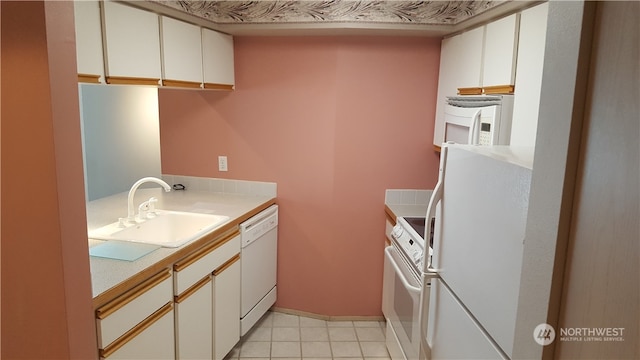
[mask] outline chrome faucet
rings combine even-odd
[[[154,182],[160,185],[164,188],[165,192],[171,191],[171,187],[167,183],[160,179],[153,177],[145,177],[135,182],[132,186],[128,194],[128,212],[127,221],[131,222],[135,221],[135,210],[133,202],[135,192],[140,185],[146,182]]]

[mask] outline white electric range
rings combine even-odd
[[[423,286],[427,286],[431,284],[422,285],[421,276],[423,267],[425,248],[429,249],[428,256],[432,253],[431,247],[425,247],[425,217],[398,217],[391,233],[391,245],[385,249],[382,310],[387,322],[386,345],[393,360],[417,360],[420,353],[420,323],[419,319],[421,304],[421,294]],[[430,244],[433,236],[429,233]]]

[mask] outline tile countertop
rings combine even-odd
[[[388,189],[385,193],[385,212],[393,223],[395,223],[396,218],[404,216],[409,217],[425,217],[432,190],[395,189]]]
[[[218,193],[188,190],[165,192],[160,188],[150,188],[136,190],[134,202],[135,206],[153,196],[158,199],[157,209],[204,213],[229,216],[229,220],[215,230],[214,233],[222,234],[235,231],[237,225],[262,210],[275,203],[275,198],[268,196],[262,196]],[[92,289],[95,307],[100,306],[121,292],[165,268],[169,267],[172,263],[194,251],[205,244],[198,239],[177,248],[160,248],[134,261],[117,260],[90,256],[90,264],[92,283]],[[114,222],[120,217],[127,217],[127,192],[96,200],[87,203],[87,226],[89,231]],[[104,243],[105,241],[89,239],[89,247]]]
[[[398,217],[425,217],[428,205],[424,204],[386,204],[386,213],[394,219]]]

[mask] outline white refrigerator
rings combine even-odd
[[[446,144],[442,148],[439,180],[429,205],[428,218],[436,217],[432,258],[424,264],[423,280],[431,283],[430,293],[424,292],[421,316],[421,340],[424,356],[429,359],[512,359],[516,323],[524,240],[533,160],[533,148],[519,148],[507,146],[481,146]]]

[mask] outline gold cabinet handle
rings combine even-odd
[[[166,269],[159,273],[148,279],[124,294],[117,298],[113,301],[101,307],[96,310],[96,317],[99,319],[103,319],[120,309],[158,284],[171,277],[171,273]]]
[[[239,235],[239,231],[236,231],[219,240],[207,245],[199,250],[195,252],[190,256],[175,264],[174,263],[173,270],[178,272],[199,260],[211,252],[234,238]]]
[[[136,85],[147,85],[158,86],[160,79],[152,78],[125,77],[119,76],[107,76],[105,79],[107,84],[113,84]]]
[[[162,83],[163,86],[172,87],[191,88],[200,89],[202,88],[202,84],[198,82],[189,81],[177,80],[168,79],[164,79],[163,78]]]
[[[230,91],[234,90],[234,85],[225,84],[209,83],[204,83],[203,85],[204,89],[223,90]]]
[[[218,275],[235,263],[237,261],[240,259],[240,255],[239,253],[227,261],[219,267],[213,271],[213,276],[217,276]]]
[[[174,296],[174,302],[176,303],[180,303],[196,292],[201,288],[208,284],[208,283],[212,281],[211,277],[212,276],[208,275],[207,276],[194,285],[187,289],[181,294],[176,296]]]
[[[110,356],[116,351],[121,348],[141,333],[163,317],[165,315],[172,311],[173,307],[173,302],[169,302],[145,319],[133,328],[121,336],[103,349],[100,349],[99,353],[101,358],[105,358]]]

